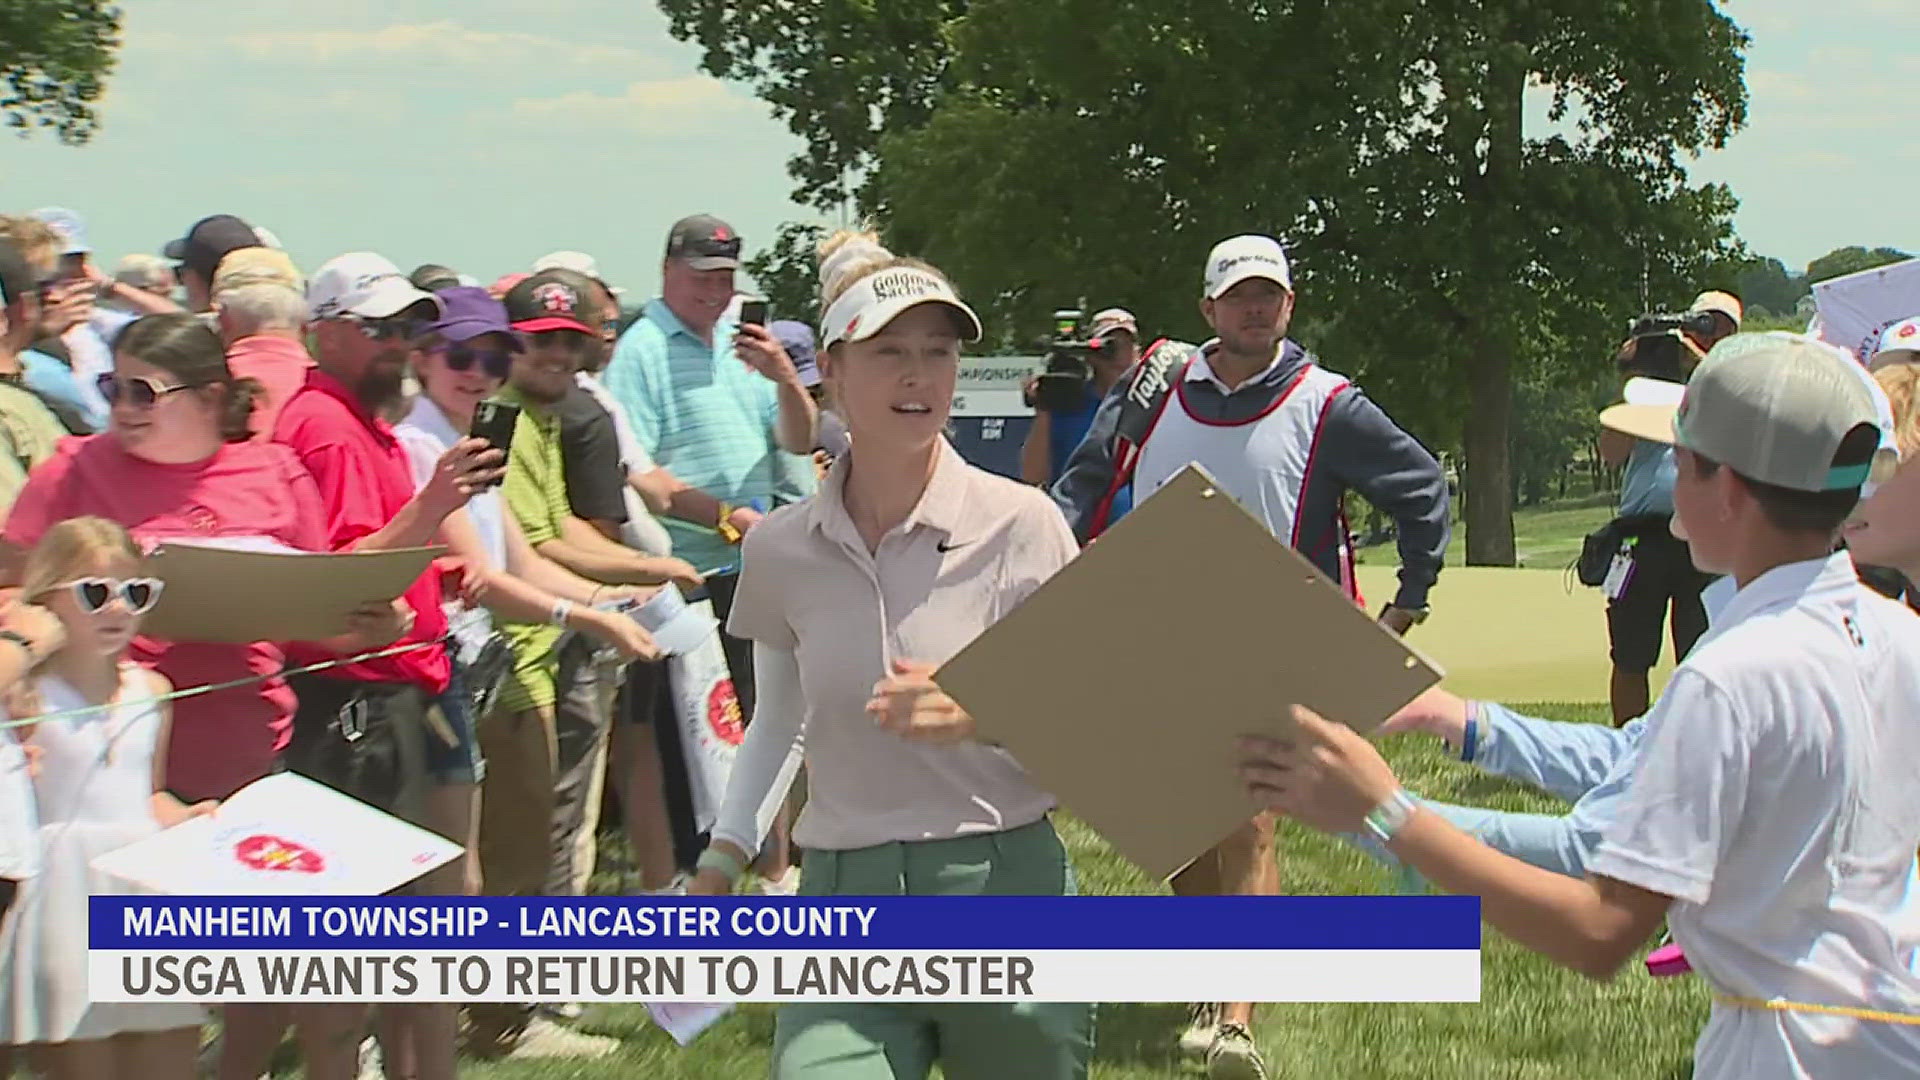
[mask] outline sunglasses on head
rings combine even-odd
[[[463,343],[449,346],[440,351],[449,369],[458,372],[466,372],[478,364],[486,376],[498,379],[506,379],[511,371],[512,359],[510,352],[497,348],[485,348]]]
[[[131,613],[137,615],[145,613],[156,604],[165,584],[157,578],[139,578],[117,579],[102,577],[86,577],[67,583],[83,613],[94,614],[104,610],[116,596]]]
[[[166,384],[144,376],[120,377],[110,373],[103,373],[97,377],[96,384],[101,395],[111,404],[118,404],[123,401],[138,408],[151,408],[161,399],[174,393],[192,388],[186,384]]]
[[[419,335],[423,324],[416,320],[402,317],[370,318],[342,314],[337,320],[354,324],[367,339],[379,342],[411,339]]]

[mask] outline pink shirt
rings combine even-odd
[[[384,527],[413,497],[414,487],[408,455],[388,424],[367,412],[346,386],[316,367],[281,412],[273,432],[274,441],[292,448],[317,483],[325,511],[326,550],[343,551]],[[410,683],[437,697],[450,683],[451,661],[444,646],[433,646],[329,669],[321,676],[374,683]],[[402,596],[415,613],[414,626],[394,647],[434,642],[444,638],[448,625],[442,606],[442,593],[438,573],[430,568]],[[300,666],[337,659],[336,655],[308,644],[290,646],[289,659]]]
[[[971,467],[944,441],[935,473],[913,514],[870,553],[845,509],[841,494],[853,458],[841,457],[811,500],[778,509],[747,534],[742,551],[742,574],[728,624],[731,634],[795,653],[799,665],[808,801],[794,832],[795,843],[806,848],[850,850],[888,842],[930,840],[1019,828],[1043,817],[1054,803],[1005,751],[974,741],[939,747],[910,741],[879,728],[863,707],[896,658],[944,664],[1076,556],[1079,548],[1060,511],[1043,491]],[[754,723],[794,723],[760,713]]]
[[[0,533],[0,538],[22,549],[31,549],[54,523],[71,517],[95,515],[119,522],[143,544],[173,537],[265,536],[300,550],[325,550],[324,516],[315,482],[284,447],[254,443],[228,444],[206,461],[177,465],[155,464],[127,453],[112,434],[62,440],[54,456],[32,472]],[[273,676],[264,682],[183,699],[175,704],[165,777],[166,786],[188,800],[222,798],[268,773],[290,737],[295,696],[278,674],[285,664],[281,645],[265,642],[246,644],[176,643],[142,637],[133,642],[133,659],[166,675],[178,689],[254,676]]]
[[[235,377],[257,380],[263,390],[250,419],[254,442],[270,442],[280,412],[285,404],[303,384],[314,362],[299,341],[270,335],[254,335],[234,341],[227,350],[228,366]]]

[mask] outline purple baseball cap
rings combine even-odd
[[[785,350],[794,364],[804,387],[811,388],[820,385],[821,379],[816,358],[816,347],[814,333],[807,324],[791,320],[774,321],[768,328]]]
[[[455,343],[463,342],[488,333],[499,333],[508,340],[510,351],[521,351],[523,347],[518,335],[514,334],[509,323],[505,306],[489,294],[485,288],[463,286],[439,290],[434,294],[440,302],[442,310],[440,318],[427,326],[427,330]]]

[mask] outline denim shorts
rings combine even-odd
[[[485,764],[480,751],[463,666],[455,661],[447,691],[434,701],[456,741],[450,746],[431,726],[422,727],[425,740],[424,770],[430,780],[438,784],[481,784],[484,778]]]

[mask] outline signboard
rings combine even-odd
[[[1912,259],[1822,282],[1813,286],[1817,315],[1814,333],[1827,343],[1849,350],[1864,364],[1871,358],[1885,329],[1920,312],[1920,259]]]
[[[1044,369],[1044,357],[968,357],[962,359],[948,436],[965,460],[979,467],[1011,478],[1019,478],[1022,448],[1032,423],[1033,409],[1025,403],[1022,387],[1026,380]]]

